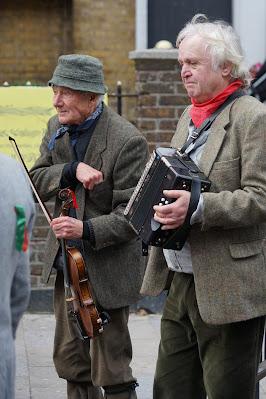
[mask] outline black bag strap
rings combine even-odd
[[[237,90],[231,94],[225,101],[215,112],[211,114],[211,116],[204,121],[201,126],[200,126],[194,130],[189,138],[179,151],[183,154],[189,146],[196,141],[203,132],[209,129],[213,122],[216,118],[225,108],[228,105],[234,100],[246,94],[243,90]]]

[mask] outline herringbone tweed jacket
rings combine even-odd
[[[98,303],[107,309],[129,305],[138,299],[145,268],[145,260],[142,255],[140,242],[126,220],[123,213],[126,205],[142,172],[147,160],[148,152],[147,142],[135,127],[105,105],[104,110],[97,123],[83,161],[94,168],[103,172],[104,180],[91,191],[84,189],[82,184],[78,184],[75,191],[78,204],[77,215],[78,219],[82,220],[91,219],[95,236],[95,244],[93,248],[88,241],[83,240],[88,272],[92,287]],[[56,141],[54,149],[50,152],[46,146],[51,136],[59,127],[58,117],[54,117],[49,121],[47,131],[43,139],[40,149],[41,154],[30,172],[43,200],[48,200],[58,192],[61,175],[65,164],[73,160],[68,133]],[[44,272],[44,280],[48,281],[56,254],[58,250],[58,243],[52,231],[50,231],[47,242],[46,255],[46,266]],[[54,217],[60,214],[61,203],[56,199]]]
[[[266,107],[251,96],[243,96],[226,107],[217,118],[213,124],[198,167],[208,176],[212,183],[211,192],[202,194],[204,206],[202,224],[192,226],[189,241],[191,247],[194,276],[197,300],[201,316],[206,323],[219,324],[234,322],[251,318],[266,314],[266,158]],[[166,263],[161,249],[153,248],[149,259],[141,292],[147,295],[158,295],[164,288],[168,273]],[[181,117],[172,141],[172,146],[178,148],[187,140],[189,116],[187,109]]]

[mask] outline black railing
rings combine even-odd
[[[123,110],[122,103],[123,98],[130,97],[137,97],[140,95],[136,93],[126,93],[124,94],[122,90],[122,83],[119,81],[117,81],[117,84],[116,91],[117,92],[108,94],[108,97],[113,97],[117,98],[117,113],[120,115],[122,115]],[[143,92],[142,94],[144,94]]]

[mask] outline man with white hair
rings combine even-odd
[[[243,56],[239,39],[231,26],[221,21],[209,22],[204,15],[196,15],[177,36],[178,59],[180,64],[182,80],[192,104],[183,112],[172,140],[172,145],[189,155],[211,182],[210,192],[201,193],[197,207],[190,220],[191,227],[188,239],[181,251],[153,247],[146,271],[141,293],[157,295],[165,285],[171,269],[173,276],[161,322],[161,336],[154,385],[154,399],[219,399],[253,399],[255,394],[256,375],[261,352],[266,310],[266,271],[265,250],[266,226],[266,108],[259,101],[244,93],[249,81],[248,71],[243,62]],[[172,203],[162,206],[154,206],[155,220],[163,225],[163,229],[176,229],[184,223],[189,208],[191,193],[184,190],[164,191],[165,196],[172,199]]]

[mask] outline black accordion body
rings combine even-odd
[[[182,154],[177,149],[158,147],[153,153],[126,207],[124,214],[131,226],[140,237],[145,246],[158,246],[169,249],[181,250],[189,232],[191,214],[193,213],[197,205],[200,192],[208,191],[210,187],[211,183],[208,179],[199,169],[186,153]],[[163,190],[190,190],[192,199],[192,192],[195,181],[198,187],[198,191],[197,200],[192,212],[188,216],[184,224],[179,228],[175,230],[161,230],[161,224],[154,220],[154,214],[153,205],[166,205],[174,200],[163,197]]]

